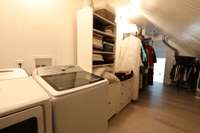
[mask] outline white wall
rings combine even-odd
[[[34,64],[33,57],[52,57],[54,60],[54,64],[58,65],[61,64],[76,64],[76,18],[77,10],[81,9],[82,0],[74,0],[76,1],[68,0],[1,0],[0,3],[0,68],[16,67],[16,60],[23,59],[24,61],[23,67],[30,72],[32,71]]]
[[[174,53],[170,48],[166,47],[166,59],[165,72],[164,83],[166,84],[170,84],[171,82],[170,78],[170,74],[172,67],[174,63]]]
[[[107,3],[107,1],[105,0],[93,0],[94,4],[95,11],[96,10],[101,9],[106,7]]]

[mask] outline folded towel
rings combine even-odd
[[[100,54],[93,54],[93,61],[104,61],[103,56]]]

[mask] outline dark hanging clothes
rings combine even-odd
[[[140,72],[140,76],[142,76],[141,80],[142,84],[141,86],[144,87],[148,85],[153,85],[153,81],[154,69],[154,63],[158,62],[157,61],[156,54],[154,49],[150,44],[151,41],[152,43],[152,39],[150,38],[145,38],[143,37],[142,39],[143,49],[141,49],[141,56],[143,60],[142,61],[144,66],[143,67],[144,70],[141,74]],[[145,54],[145,58],[144,56]],[[146,57],[146,61],[145,59]]]
[[[153,68],[149,68],[148,71],[148,83],[149,85],[153,85],[153,78],[154,72]]]
[[[153,47],[152,48],[153,52],[152,50],[153,54],[153,63],[157,63],[157,59],[155,51]]]
[[[157,62],[156,55],[156,54],[153,47],[148,45],[144,45],[145,48],[147,52],[148,58],[148,64],[151,66],[155,63]]]
[[[196,89],[197,81],[200,69],[199,64],[200,63],[195,62],[195,58],[187,57],[179,56],[181,57],[176,57],[176,63],[172,68],[170,75],[171,80],[175,83],[176,83],[177,87],[182,88],[190,89],[194,90]]]

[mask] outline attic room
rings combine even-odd
[[[200,133],[200,124],[200,0],[93,0],[0,0],[0,42],[0,133]]]

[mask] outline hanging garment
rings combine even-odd
[[[143,45],[141,45],[141,56],[143,64],[145,64],[147,61],[147,54],[145,50]]]
[[[157,62],[156,55],[153,47],[148,45],[144,45],[145,48],[147,52],[148,58],[148,65],[152,66],[153,64]]]
[[[133,71],[134,75],[133,77],[132,90],[132,100],[136,100],[138,99],[139,89],[139,84],[140,66],[142,65],[141,56],[141,48],[142,44],[140,39],[132,35],[131,35],[124,40],[120,42],[119,48],[118,52],[116,56],[116,62],[115,71],[116,73],[123,72],[128,72]]]
[[[148,70],[148,85],[153,85],[153,78],[154,72],[153,67],[150,67]]]
[[[122,40],[119,44],[119,50],[116,56],[116,61],[115,72],[129,72],[133,70],[134,73],[134,70],[138,69],[139,66],[142,65],[140,54],[141,52],[141,47],[142,45],[140,39],[132,35]]]
[[[153,59],[153,63],[157,63],[157,60],[156,53],[153,47],[152,48]]]
[[[182,88],[191,89],[195,91],[197,83],[198,76],[200,69],[199,71],[200,67],[199,69],[199,64],[195,62],[193,63],[188,63],[187,59],[184,64],[183,61],[184,63],[184,59],[183,58],[181,62],[180,59],[173,67],[171,71],[170,76],[171,80],[180,88],[178,89]]]

